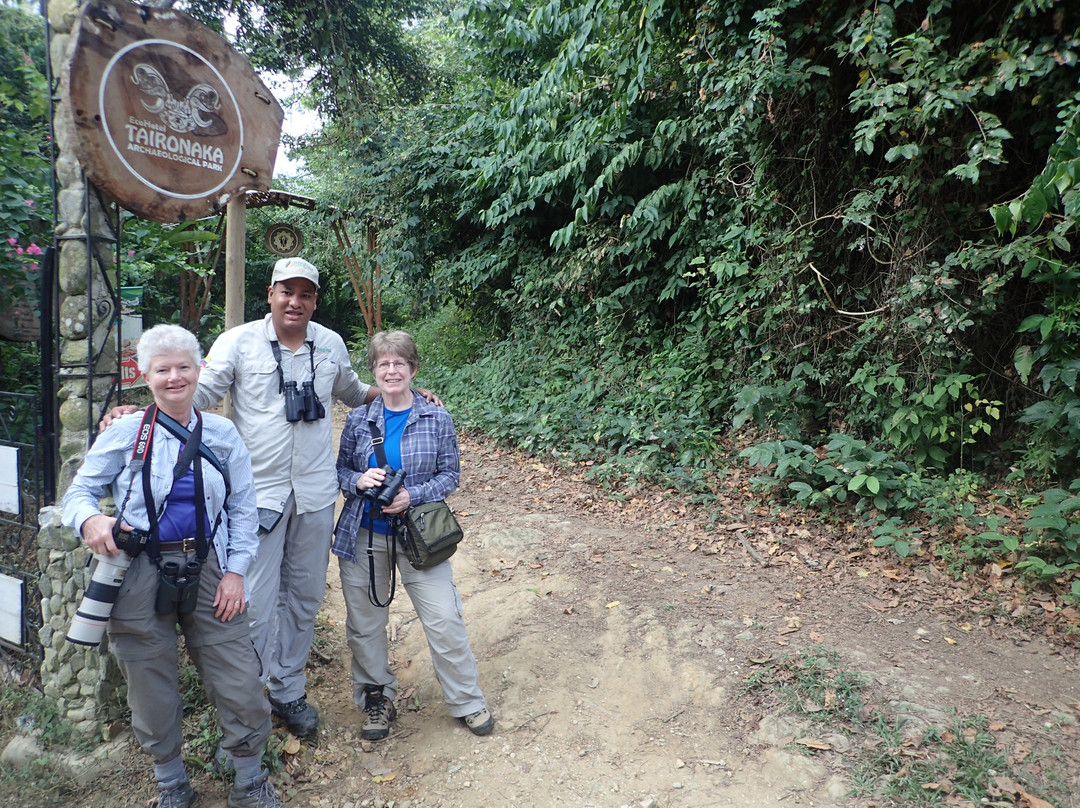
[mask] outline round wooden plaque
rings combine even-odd
[[[179,222],[216,214],[235,193],[269,189],[283,120],[282,107],[246,61],[223,38],[180,11],[145,8],[118,2],[90,2],[82,7],[73,36],[75,44],[62,79],[75,127],[74,149],[91,181],[136,215],[162,222]]]
[[[302,232],[292,224],[283,222],[273,224],[267,228],[264,239],[266,247],[276,255],[284,257],[292,257],[298,255],[302,249],[304,241]]]

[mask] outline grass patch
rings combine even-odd
[[[743,691],[767,701],[771,698],[787,712],[847,736],[851,752],[846,753],[853,796],[865,798],[880,806],[973,808],[979,805],[1039,805],[1032,798],[1044,799],[1056,806],[1073,805],[1075,785],[1058,770],[1068,762],[1052,749],[1037,753],[1022,741],[1013,743],[1003,731],[1005,727],[982,716],[952,715],[939,724],[911,726],[901,717],[870,703],[866,697],[869,680],[863,673],[845,668],[837,651],[818,645],[775,659],[760,661],[744,682]],[[818,753],[797,742],[796,747],[806,753]]]

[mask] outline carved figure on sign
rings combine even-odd
[[[150,113],[159,115],[160,119],[173,131],[184,133],[200,128],[206,128],[215,122],[215,117],[204,117],[203,113],[213,113],[221,107],[220,95],[215,88],[207,84],[198,84],[191,88],[185,98],[179,99],[171,92],[165,79],[157,69],[145,63],[139,63],[133,68],[132,82],[155,100],[148,103],[145,99],[141,101],[143,107]]]

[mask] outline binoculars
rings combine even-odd
[[[302,420],[306,422],[316,421],[325,417],[325,408],[315,392],[313,382],[305,380],[299,388],[296,381],[289,381],[284,384],[285,410],[287,422],[296,422]]]
[[[390,505],[405,481],[406,473],[403,469],[396,470],[388,465],[382,468],[386,473],[385,479],[379,487],[366,490],[364,496],[379,506],[384,507]]]
[[[167,562],[162,565],[159,574],[159,581],[155,605],[155,610],[160,614],[167,614],[174,611],[180,615],[190,614],[196,606],[201,569],[201,564],[197,561],[186,562],[182,570],[178,562]]]

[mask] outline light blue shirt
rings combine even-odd
[[[297,514],[312,513],[334,504],[338,495],[333,446],[331,403],[336,399],[353,408],[365,404],[368,388],[357,376],[342,338],[336,332],[310,321],[305,338],[315,346],[313,357],[306,342],[294,353],[281,344],[283,379],[300,383],[312,379],[311,364],[315,365],[314,388],[326,410],[326,417],[312,421],[287,422],[276,361],[271,348],[271,340],[278,339],[269,314],[263,320],[250,322],[228,330],[220,335],[204,358],[193,405],[204,411],[213,407],[229,392],[232,405],[230,418],[249,448],[256,481],[259,507],[282,512],[290,494],[294,495]]]
[[[212,526],[221,512],[221,523],[212,540],[222,571],[245,575],[258,549],[256,497],[250,456],[234,425],[226,418],[204,412],[202,440],[228,472],[231,490],[226,508],[224,479],[211,463],[202,460],[206,512]],[[144,412],[140,411],[118,419],[96,439],[65,495],[63,502],[63,523],[81,533],[83,522],[100,513],[99,504],[101,498],[111,493],[118,510],[130,493],[121,521],[139,530],[148,531],[150,527],[140,474],[132,474],[129,468],[133,449]],[[173,470],[182,445],[179,439],[158,423],[153,432],[151,456],[151,490],[155,504],[160,509],[167,499],[173,483]],[[193,410],[186,427],[194,429],[195,419]]]

